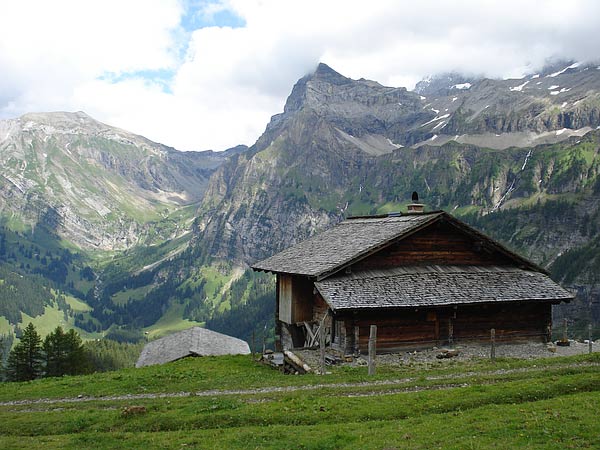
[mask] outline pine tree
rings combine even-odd
[[[78,374],[85,372],[88,365],[87,361],[87,357],[80,337],[76,331],[72,329],[65,333],[60,326],[44,338],[43,349],[45,357],[46,375],[50,377],[57,376]]]
[[[74,329],[70,329],[65,335],[65,345],[67,353],[65,374],[73,375],[85,373],[90,366],[89,361],[80,336]]]
[[[45,356],[45,375],[50,377],[62,375],[66,364],[66,352],[64,340],[65,335],[63,330],[59,325],[55,330],[46,336],[43,342],[42,348]]]
[[[10,381],[25,381],[32,380],[39,377],[42,373],[42,365],[43,357],[41,347],[41,339],[33,324],[29,323],[27,327],[23,330],[20,341],[9,354],[7,365],[7,375]]]

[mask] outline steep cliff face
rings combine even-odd
[[[171,213],[185,206],[199,202],[203,195],[209,176],[224,159],[221,155],[210,152],[198,153],[183,153],[122,130],[105,125],[81,113],[47,113],[27,114],[17,119],[0,121],[0,163],[3,168],[0,178],[0,214],[30,226],[42,224],[57,232],[62,237],[82,247],[108,250],[123,249],[144,241],[154,232],[150,223],[167,219]],[[161,228],[165,234],[157,237],[164,239],[176,234],[178,224]]]
[[[403,89],[387,88],[371,81],[347,79],[323,64],[314,74],[304,77],[294,87],[282,114],[273,117],[265,132],[249,152],[223,165],[211,178],[197,223],[196,242],[207,254],[246,263],[262,258],[338,221],[345,215],[401,210],[416,189],[431,209],[443,208],[459,214],[488,214],[561,199],[595,211],[594,187],[598,177],[598,132],[587,130],[586,136],[571,135],[569,129],[551,133],[555,142],[526,147],[488,148],[464,143],[477,134],[463,134],[463,142],[453,139],[439,145],[430,139],[410,147],[402,145],[420,139],[432,115],[441,115],[440,111],[426,112],[420,95]],[[449,103],[459,102],[464,108],[486,100],[494,111],[504,111],[504,120],[519,116],[520,126],[503,134],[508,143],[522,138],[523,129],[534,135],[540,122],[527,122],[531,104],[556,97],[549,94],[523,94],[522,90],[509,90],[515,80],[474,80],[471,87],[436,87],[435,95],[449,91]],[[533,240],[522,237],[526,224],[520,222],[511,235],[502,237],[539,262],[550,263],[562,252],[586,239],[576,232],[565,236],[563,226]],[[600,74],[596,69],[572,68],[556,75],[550,73],[543,78],[580,80],[578,105],[594,103]],[[576,230],[584,215],[577,213],[567,219]],[[473,118],[463,123],[464,131],[479,121]],[[595,124],[593,115],[589,124]]]
[[[345,160],[332,155],[324,155],[320,145],[297,141],[296,137],[305,139],[306,135],[295,135],[295,130],[288,134],[263,150],[250,154],[244,154],[232,159],[219,168],[211,179],[200,209],[203,213],[196,221],[199,245],[204,246],[210,255],[244,264],[250,260],[268,255],[274,248],[281,249],[310,235],[318,229],[326,228],[339,220],[339,212],[311,206],[298,182],[301,176],[317,177],[323,185],[335,189],[339,184],[336,175],[344,172]],[[297,152],[298,146],[306,148],[307,152]]]

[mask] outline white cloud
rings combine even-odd
[[[496,77],[512,77],[541,66],[548,57],[567,57],[583,60],[600,58],[595,39],[600,3],[593,0],[532,2],[511,0],[497,1],[466,0],[453,2],[381,0],[367,4],[352,0],[225,0],[217,3],[194,0],[105,0],[101,1],[53,0],[0,0],[0,117],[11,117],[30,111],[59,110],[84,110],[96,118],[181,149],[221,149],[241,143],[252,144],[265,127],[270,115],[280,112],[294,82],[322,60],[346,76],[371,78],[387,85],[412,87],[423,76],[442,71],[456,70]],[[225,12],[239,16],[246,25],[240,29],[219,26],[218,14]],[[184,14],[193,14],[209,27],[192,30],[183,30]],[[173,75],[159,82],[148,78],[149,70]]]

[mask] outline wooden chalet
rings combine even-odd
[[[420,212],[350,218],[327,230],[253,265],[253,270],[271,272],[277,275],[276,304],[276,337],[281,348],[289,349],[315,345],[320,328],[325,329],[327,342],[347,353],[366,350],[370,325],[377,325],[377,349],[390,351],[409,347],[428,347],[466,340],[488,340],[493,327],[498,340],[532,340],[545,341],[551,338],[551,305],[570,301],[574,296],[550,279],[546,271],[445,212]]]

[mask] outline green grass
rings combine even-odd
[[[29,316],[25,313],[21,312],[21,321],[20,326],[25,327],[29,322],[33,323],[41,337],[43,338],[58,326],[60,326],[67,330],[72,328],[76,330],[83,340],[97,339],[101,337],[101,333],[91,333],[74,326],[74,319],[69,316],[65,322],[64,312],[55,304],[44,306],[44,314],[34,317]],[[78,308],[88,306],[74,298],[68,296],[65,300],[69,303],[73,302]],[[75,310],[78,312],[83,310]]]
[[[92,310],[92,308],[86,303],[79,299],[67,294],[62,294],[65,295],[66,302],[67,302],[74,312],[88,312]]]
[[[204,283],[203,291],[206,296],[206,301],[213,306],[218,308],[221,303],[223,295],[223,289],[236,275],[236,270],[232,268],[230,264],[220,262],[215,264],[200,267],[195,274],[191,276],[181,285],[181,289],[188,287],[195,288]]]
[[[1,316],[0,317],[0,334],[7,334],[13,330],[12,326],[11,325],[5,317]]]
[[[434,368],[382,368],[376,377],[367,378],[365,368],[334,368],[331,375],[288,376],[258,364],[248,357],[197,358],[157,367],[26,383],[0,385],[0,400],[86,395],[112,395],[129,392],[199,391],[256,387],[321,384],[310,390],[222,395],[213,394],[151,399],[114,399],[67,403],[0,406],[0,447],[7,448],[290,448],[314,449],[429,448],[473,449],[488,448],[598,448],[600,436],[597,420],[600,409],[600,368],[600,355],[585,356],[529,361],[503,360],[496,363],[478,361],[459,364],[446,360]],[[331,385],[369,380],[389,381],[406,378],[402,383],[367,386]],[[145,412],[129,415],[123,413],[123,406],[144,406]],[[497,369],[519,369],[533,369],[500,373]]]
[[[379,368],[376,377],[367,377],[366,368],[331,367],[331,375],[323,376],[309,374],[301,377],[284,375],[268,367],[257,363],[249,356],[237,356],[190,358],[164,365],[152,366],[140,369],[124,369],[117,372],[109,372],[59,379],[42,379],[26,383],[0,383],[0,400],[12,400],[43,397],[48,398],[58,398],[81,394],[87,396],[96,396],[166,392],[194,391],[212,389],[248,389],[275,386],[290,386],[328,384],[344,382],[360,382],[378,380],[394,380],[408,378],[417,378],[422,382],[425,376],[454,376],[461,382],[472,372],[477,372],[483,381],[482,374],[501,369],[510,369],[537,368],[542,374],[544,368],[555,368],[566,363],[589,362],[600,363],[600,352],[590,355],[532,360],[508,360],[498,359],[495,364],[483,359],[470,362],[438,361],[433,365],[423,366],[383,366]]]
[[[29,316],[25,313],[21,313],[22,318],[21,322],[24,326],[31,322],[35,326],[37,331],[41,336],[45,336],[54,330],[58,325],[65,327],[69,322],[65,323],[63,311],[59,310],[56,305],[48,306],[48,305],[44,307],[44,314],[34,317]]]
[[[112,302],[117,305],[122,306],[126,305],[131,301],[138,301],[143,299],[154,287],[152,284],[133,289],[129,289],[120,291],[115,294],[111,297]]]
[[[149,327],[145,328],[144,331],[148,332],[148,336],[150,339],[154,339],[169,333],[186,329],[198,325],[202,325],[201,323],[182,318],[183,314],[184,306],[178,303],[173,303],[157,322]]]

